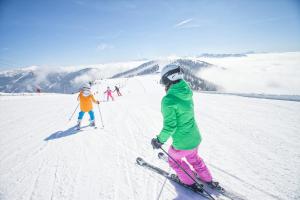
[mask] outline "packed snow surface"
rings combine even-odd
[[[138,155],[147,161],[168,171],[172,171],[167,164],[157,158],[158,151],[151,149],[150,140],[162,129],[162,117],[160,111],[160,102],[165,90],[158,84],[157,76],[147,76],[126,79],[101,80],[99,84],[93,87],[97,99],[105,100],[103,93],[106,86],[112,87],[117,84],[121,86],[122,97],[115,97],[115,101],[107,102],[103,101],[100,105],[104,126],[102,130],[98,107],[94,105],[98,130],[87,126],[80,131],[76,131],[72,128],[76,123],[78,110],[70,122],[69,119],[77,105],[76,95],[64,95],[54,94],[26,96],[0,96],[0,124],[1,128],[0,137],[0,200],[88,200],[105,199],[127,200],[182,199],[186,200],[201,199],[201,197],[167,180],[163,177],[136,164],[135,160]],[[194,93],[195,112],[197,121],[203,137],[199,152],[212,172],[214,179],[218,181],[227,189],[234,192],[244,199],[262,199],[266,200],[299,199],[300,171],[300,102],[251,98],[218,94]],[[88,116],[84,117],[83,126],[88,125]],[[168,149],[171,140],[163,147]]]

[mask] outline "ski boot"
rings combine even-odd
[[[81,122],[79,119],[76,126],[77,131],[78,130],[80,130]]]
[[[213,181],[205,183],[211,188],[222,192],[223,190],[224,192],[224,188],[221,187],[219,183],[220,182]]]
[[[188,187],[189,187],[193,190],[197,192],[203,192],[203,185],[201,184],[195,183],[191,185],[188,185]]]
[[[90,121],[90,125],[91,127],[95,127],[96,126],[95,121]]]
[[[194,183],[191,185],[183,184],[185,183],[181,182],[178,176],[174,174],[172,174],[170,175],[171,179],[172,179],[177,182],[183,185],[188,188],[192,189],[193,191],[203,193],[203,189],[204,185],[203,184],[195,183]]]
[[[90,121],[90,125],[88,126],[93,127],[96,129],[97,128],[94,120],[92,121]]]

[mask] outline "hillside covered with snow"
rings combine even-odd
[[[162,117],[160,111],[160,102],[165,90],[158,84],[158,75],[148,75],[129,78],[105,79],[98,81],[93,90],[97,99],[105,100],[102,91],[107,86],[121,85],[122,96],[108,102],[102,100],[100,107],[104,123],[104,129],[99,128],[101,123],[98,107],[94,105],[98,129],[86,127],[76,132],[73,127],[76,123],[77,111],[71,122],[69,119],[77,104],[76,95],[52,94],[15,96],[5,95],[0,96],[0,123],[1,127],[0,138],[0,200],[7,200],[105,200],[151,200],[156,199],[165,200],[174,199],[183,200],[204,199],[197,195],[153,172],[136,165],[135,161],[138,156],[142,157],[147,161],[168,171],[172,172],[168,165],[157,158],[158,151],[151,149],[150,140],[162,129]],[[295,200],[300,198],[299,188],[300,164],[300,131],[300,102],[273,100],[194,92],[195,114],[203,139],[198,152],[203,158],[212,172],[214,179],[218,181],[227,189],[233,192],[242,199],[287,200]],[[88,125],[88,116],[84,117],[83,126]],[[221,196],[215,196],[216,199],[229,199]],[[171,140],[163,148],[167,148]]]

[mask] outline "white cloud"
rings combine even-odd
[[[104,50],[112,49],[115,47],[113,45],[102,43],[103,44],[99,44],[97,47],[97,50],[103,51]]]
[[[193,18],[189,18],[191,19],[187,19],[178,23],[174,25],[174,28],[178,28],[182,27],[187,24],[191,22],[192,20],[193,22]]]
[[[60,70],[59,68],[55,67],[48,67],[46,66],[42,67],[34,66],[30,66],[32,67],[25,68],[25,69],[34,71],[35,79],[35,84],[38,85],[43,82],[46,83],[50,82],[49,81],[47,78],[49,74],[59,72]]]
[[[189,24],[183,27],[181,28],[198,28],[203,26],[199,24]]]
[[[290,52],[288,53],[276,53],[254,54],[250,54],[246,57],[232,58],[202,58],[200,59],[216,65],[220,67],[211,67],[200,72],[200,77],[205,79],[222,87],[225,92],[255,93],[276,94],[300,95],[300,67],[300,52]]]
[[[79,86],[85,83],[89,83],[87,82],[94,80],[99,79],[99,74],[100,76],[99,70],[95,69],[92,69],[87,72],[81,75],[82,76],[78,76],[73,80],[70,82],[74,85],[75,85]]]

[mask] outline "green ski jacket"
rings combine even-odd
[[[181,81],[175,84],[171,85],[167,93],[163,98],[161,104],[161,110],[163,117],[163,128],[160,133],[157,137],[160,142],[165,143],[171,136],[173,140],[172,144],[175,149],[180,150],[190,150],[196,148],[200,144],[201,140],[201,136],[194,117],[194,106],[192,96],[193,94],[191,89],[187,83],[183,79]]]

